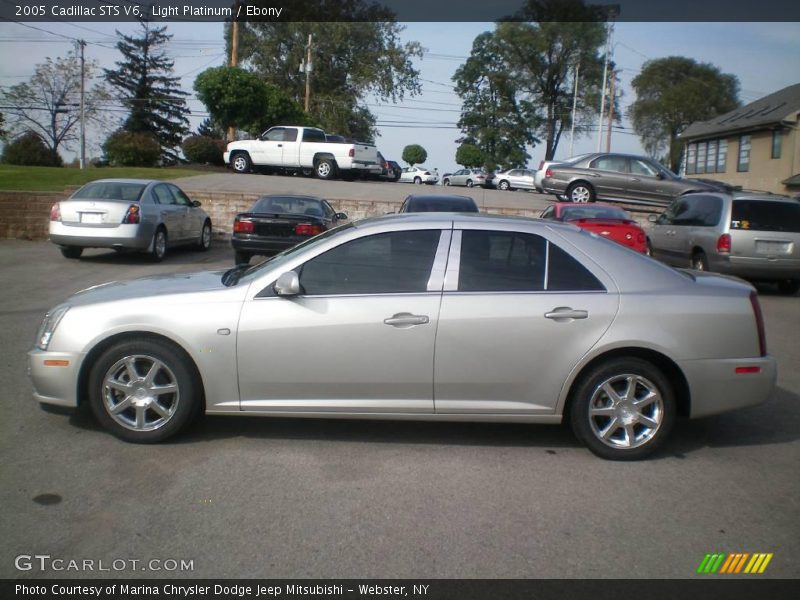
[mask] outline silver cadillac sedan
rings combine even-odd
[[[767,352],[761,311],[754,289],[742,281],[713,274],[677,270],[568,224],[528,219],[449,213],[387,215],[335,228],[252,268],[244,264],[228,271],[173,275],[107,283],[79,292],[46,314],[28,357],[36,401],[73,408],[87,402],[102,425],[123,440],[145,443],[163,441],[186,427],[197,413],[240,415],[554,423],[566,421],[593,453],[608,459],[639,459],[662,445],[677,416],[700,417],[765,402],[776,383],[776,362]]]

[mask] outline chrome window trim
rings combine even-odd
[[[458,291],[458,287],[460,267],[460,258],[462,235],[462,229],[453,229],[446,270],[444,280],[443,291],[449,292],[454,291]]]
[[[441,231],[439,243],[435,255],[426,289],[429,292],[442,292],[446,274],[446,267],[448,263],[448,258],[452,233],[452,229],[446,229]]]

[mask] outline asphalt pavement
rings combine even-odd
[[[779,360],[778,387],[768,403],[730,414],[678,424],[665,448],[650,460],[633,463],[606,462],[593,456],[562,426],[207,417],[172,442],[155,446],[127,445],[101,430],[85,410],[70,417],[45,412],[32,400],[25,356],[45,311],[79,289],[113,279],[127,279],[153,273],[221,269],[233,264],[233,252],[222,243],[207,253],[178,250],[157,266],[138,256],[89,249],[79,261],[63,259],[56,247],[47,242],[0,241],[0,325],[2,332],[0,431],[0,506],[0,577],[359,577],[692,578],[706,552],[767,552],[775,554],[763,577],[797,577],[800,552],[800,301],[766,288],[761,293],[770,350]],[[29,570],[17,570],[18,556],[47,555],[53,559],[102,561],[109,571],[44,570],[35,561]],[[192,570],[164,570],[172,561],[191,561]],[[153,558],[162,571],[141,570]],[[398,184],[347,184],[389,187]],[[516,193],[521,200],[535,195]]]

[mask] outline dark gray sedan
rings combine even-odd
[[[51,241],[59,246],[64,257],[76,259],[80,257],[84,248],[111,248],[119,251],[130,250],[146,252],[156,261],[162,261],[170,245],[193,244],[203,251],[210,247],[212,235],[211,220],[198,201],[193,201],[176,185],[162,181],[131,179],[106,179],[87,183],[66,200],[55,204],[51,209],[49,231]]]
[[[666,206],[676,197],[688,191],[702,191],[716,188],[708,184],[694,180],[682,179],[655,161],[647,157],[623,154],[593,153],[584,156],[581,160],[568,164],[553,165],[546,169],[542,185],[544,193],[553,194],[573,202],[593,202],[597,200],[624,200],[634,203],[661,206]]]

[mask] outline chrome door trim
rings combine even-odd
[[[443,291],[451,292],[458,291],[459,274],[460,264],[460,255],[462,236],[462,230],[452,230],[452,236],[446,270],[444,278],[444,284]]]

